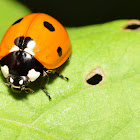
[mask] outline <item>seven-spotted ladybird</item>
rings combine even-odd
[[[12,89],[21,91],[22,90],[27,91],[25,92],[32,91],[30,92],[34,91],[26,86],[31,82],[33,82],[41,76],[44,78],[48,79],[49,72],[50,73],[54,73],[63,78],[69,79],[68,78],[63,76],[55,71],[55,69],[62,65],[69,57],[71,53],[71,45],[69,37],[65,29],[57,20],[50,16],[46,14],[42,13],[34,13],[23,17],[18,20],[14,23],[12,25],[8,30],[4,36],[0,45],[0,59],[1,69],[3,76],[7,79],[7,83],[4,83],[7,85],[12,88]],[[42,85],[42,87],[43,91],[51,98],[49,94],[44,88]]]

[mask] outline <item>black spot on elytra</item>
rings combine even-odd
[[[95,85],[99,84],[102,80],[103,79],[102,75],[98,74],[95,74],[95,75],[88,79],[87,82],[87,83],[91,85]]]
[[[29,41],[33,40],[29,37],[24,38],[24,36],[20,36],[22,37],[17,37],[14,42],[14,44],[20,48],[20,50],[25,50],[23,49],[27,48],[27,43],[28,45]]]
[[[55,31],[55,27],[54,29],[53,25],[46,21],[44,21],[44,27],[51,31]]]
[[[62,51],[61,47],[58,47],[57,52],[60,58],[62,55]]]
[[[27,45],[29,42],[29,41],[33,40],[29,37],[26,37],[23,45],[23,49],[27,47]]]
[[[17,21],[12,24],[13,25],[14,25],[20,22],[23,18],[19,19]]]
[[[14,44],[20,48],[21,48],[24,42],[24,37],[22,35],[21,37],[17,37],[14,42]]]

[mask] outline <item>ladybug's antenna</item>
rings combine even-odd
[[[35,91],[30,88],[28,88],[22,87],[21,90],[25,90],[23,91],[28,92],[29,91],[33,93]]]
[[[11,86],[11,84],[9,83],[7,83],[0,81],[0,83],[2,83],[6,85],[7,86]]]

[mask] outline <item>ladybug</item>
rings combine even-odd
[[[69,57],[71,53],[71,45],[69,37],[64,27],[57,20],[50,16],[46,14],[42,13],[34,13],[23,17],[19,19],[14,23],[13,23],[4,36],[0,45],[0,58],[1,70],[3,75],[7,80],[6,85],[10,87],[15,91],[22,91],[29,92],[27,91],[33,92],[33,90],[27,87],[28,84],[34,82],[40,77],[44,79],[48,80],[50,72],[68,80],[68,78],[56,72],[56,68],[60,67]],[[40,86],[46,94],[51,99],[50,95],[45,89],[43,85],[44,81],[43,79]]]

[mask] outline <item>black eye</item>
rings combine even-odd
[[[58,47],[57,52],[60,58],[61,55],[62,57],[62,51],[61,47]]]
[[[23,18],[19,19],[17,21],[12,24],[13,25],[14,25],[20,22]]]
[[[53,25],[46,21],[44,21],[44,25],[47,29],[51,31],[55,31],[55,27],[54,29]]]

